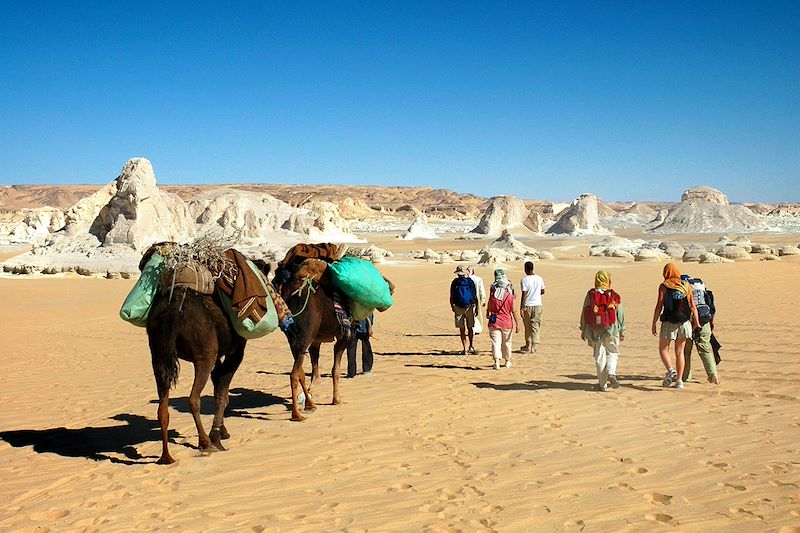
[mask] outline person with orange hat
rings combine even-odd
[[[664,281],[659,285],[658,296],[654,311],[652,323],[652,334],[659,337],[659,356],[667,371],[662,383],[663,387],[669,387],[674,383],[677,389],[684,389],[683,375],[685,362],[684,355],[684,350],[687,339],[691,338],[693,329],[700,328],[697,310],[694,302],[692,290],[688,283],[681,279],[681,273],[676,263],[667,263],[663,270]],[[673,367],[669,352],[669,344],[674,341],[675,367]],[[656,331],[659,318],[661,322],[660,331]]]

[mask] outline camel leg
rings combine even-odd
[[[319,365],[320,351],[320,343],[313,343],[309,348],[309,352],[312,365],[312,370],[311,383],[308,391],[313,391],[314,387],[320,380],[320,369]]]
[[[225,451],[225,447],[221,444],[221,439],[226,439],[230,437],[224,425],[224,413],[229,401],[229,387],[233,376],[242,361],[244,353],[244,342],[233,353],[225,357],[222,363],[218,361],[211,373],[212,382],[214,386],[215,406],[215,413],[211,431],[209,435],[212,445],[221,451]]]
[[[337,339],[337,341],[334,347],[334,360],[332,370],[333,396],[332,404],[337,405],[341,403],[341,400],[339,392],[340,370],[342,356],[348,344],[348,340]]]
[[[157,414],[161,430],[162,442],[162,452],[161,456],[157,462],[157,464],[171,464],[175,462],[168,450],[168,437],[169,415],[169,386],[162,387],[158,386],[159,404]]]
[[[292,400],[292,421],[302,421],[306,418],[301,415],[299,411],[297,398],[298,394],[298,386],[302,386],[303,390],[306,395],[306,402],[310,400],[305,382],[305,378],[303,366],[303,362],[306,352],[298,352],[294,358],[294,364],[290,376],[290,380]]]
[[[208,436],[205,431],[200,418],[200,400],[202,391],[208,381],[211,369],[211,362],[215,360],[215,355],[211,359],[207,357],[195,362],[194,366],[195,370],[193,385],[188,400],[190,410],[196,425],[199,440],[198,447],[200,450],[207,451],[211,450],[211,444]],[[216,350],[210,353],[216,354]]]

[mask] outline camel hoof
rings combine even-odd
[[[290,420],[292,421],[301,422],[305,420],[305,417],[304,417],[298,413],[297,414],[293,414]]]
[[[332,401],[332,405],[339,405],[341,404],[341,400],[339,399],[333,399]]]
[[[219,431],[220,435],[220,438],[223,440],[229,439],[230,435],[225,426],[222,426]]]
[[[158,460],[156,463],[157,464],[163,465],[167,465],[175,463],[175,461],[172,457],[168,455],[164,456],[162,455]]]

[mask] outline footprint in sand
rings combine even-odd
[[[673,496],[659,493],[649,493],[642,495],[646,500],[652,504],[670,505]]]
[[[64,518],[70,514],[70,510],[56,509],[50,509],[48,511],[36,514],[31,517],[38,521],[42,521],[53,522]]]
[[[752,512],[740,507],[733,507],[728,510],[733,514],[739,514],[758,519],[763,521],[764,517],[762,515],[758,515]]]
[[[582,520],[569,520],[563,524],[565,528],[577,528],[582,531],[585,527],[585,522]]]
[[[747,491],[746,487],[742,485],[737,485],[729,483],[717,483],[717,486],[730,488],[736,491],[741,491],[739,492]]]
[[[800,533],[800,526],[784,526],[777,532],[780,533]]]
[[[387,492],[404,492],[409,490],[414,491],[413,486],[409,484],[405,483],[398,483],[390,486],[387,490]]]
[[[608,486],[608,490],[626,490],[631,491],[635,490],[632,486],[626,483],[620,482],[618,482]]]
[[[562,425],[557,423],[549,423],[542,426],[546,429],[557,429],[562,427]]]
[[[787,486],[796,487],[800,487],[799,483],[789,482],[785,482],[778,480],[772,480],[774,481],[770,481],[770,484],[776,487],[783,487]]]
[[[667,514],[661,513],[654,513],[645,515],[645,518],[650,521],[667,524],[672,522],[673,517]]]
[[[420,511],[427,513],[439,513],[443,511],[444,507],[440,505],[436,504],[427,504],[420,507],[419,508]]]
[[[629,469],[628,468],[627,472],[633,474],[644,474],[648,472],[648,469],[643,467],[633,467]]]

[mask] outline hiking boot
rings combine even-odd
[[[670,387],[677,379],[677,373],[675,369],[670,369],[666,374],[662,384],[663,387]]]
[[[362,375],[365,376],[372,376],[373,374],[374,373],[370,370],[368,371],[366,371],[362,372]]]
[[[684,389],[684,384],[682,380],[677,380],[676,385],[676,389]]]
[[[608,380],[612,388],[617,389],[620,385],[616,375],[613,374],[609,375]]]
[[[473,355],[477,354],[477,352],[474,347],[470,347],[467,352],[468,354]]]
[[[527,354],[531,352],[531,348],[527,345],[520,347],[520,350],[519,348],[518,353],[523,354]]]

